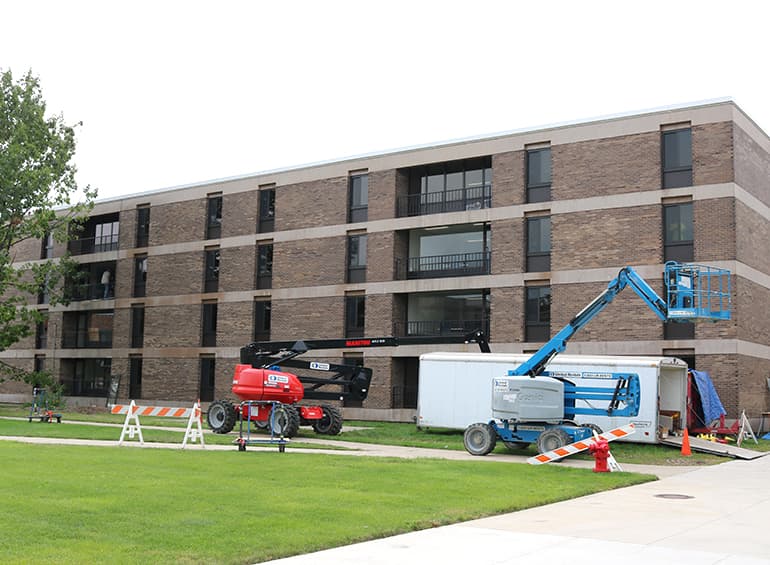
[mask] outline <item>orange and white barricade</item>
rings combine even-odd
[[[585,439],[558,448],[551,451],[534,456],[527,459],[528,463],[535,465],[547,463],[559,460],[567,456],[584,451],[589,449],[593,441],[590,439]],[[596,439],[603,439],[609,442],[629,436],[635,432],[635,426],[632,424],[628,424],[600,434],[593,433]],[[611,454],[608,460],[609,466],[612,471],[621,471],[620,466]]]
[[[140,445],[144,444],[139,416],[175,417],[179,418],[188,417],[188,422],[181,448],[186,446],[188,441],[194,442],[200,439],[201,447],[205,447],[201,419],[200,402],[195,402],[192,408],[184,408],[153,406],[137,406],[132,399],[129,405],[111,405],[111,414],[126,414],[126,416],[118,445],[122,445],[127,434],[130,440],[138,434]]]

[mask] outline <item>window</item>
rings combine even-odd
[[[222,196],[213,196],[208,198],[207,205],[207,220],[206,239],[215,239],[221,237],[222,212],[223,202]]]
[[[257,300],[254,304],[254,341],[266,341],[270,339],[271,319],[271,301]]]
[[[538,202],[549,201],[551,198],[551,176],[552,172],[551,155],[551,147],[546,148],[527,150],[526,176],[527,196],[527,202]]]
[[[345,297],[345,337],[363,337],[365,329],[365,295],[350,295]]]
[[[409,234],[409,255],[405,273],[400,262],[396,262],[398,277],[412,279],[463,276],[489,274],[491,241],[489,224],[479,223],[470,225],[440,226],[411,230]]]
[[[204,287],[204,292],[215,292],[218,290],[220,258],[220,249],[207,249],[205,252],[204,262],[205,260]]]
[[[367,252],[367,235],[354,235],[348,236],[348,265],[347,282],[352,283],[366,282]]]
[[[148,205],[137,207],[136,241],[136,247],[140,248],[143,247],[147,247],[149,243],[150,217],[150,207]]]
[[[350,366],[360,367],[364,367],[364,359],[362,353],[343,353],[343,357],[342,364]],[[343,407],[362,407],[363,401],[358,398],[350,397],[343,397]]]
[[[400,217],[489,208],[491,204],[491,190],[492,178],[491,157],[478,158],[431,164],[408,169],[408,196],[399,200],[397,213]]]
[[[63,313],[62,330],[62,348],[107,348],[112,347],[114,320],[114,313],[111,309],[102,311],[90,311],[68,312]]]
[[[140,399],[142,396],[142,370],[143,362],[142,357],[136,356],[129,357],[129,397],[132,399]]]
[[[48,339],[48,320],[47,315],[42,321],[37,323],[36,330],[35,349],[47,349],[48,345],[47,341]]]
[[[118,248],[119,228],[119,221],[114,221],[95,225],[94,252],[99,252],[116,250]]]
[[[550,339],[550,321],[551,299],[551,290],[550,286],[532,286],[526,288],[526,306],[525,341],[530,342],[544,342]]]
[[[691,128],[662,131],[662,188],[672,188],[688,186],[692,186],[692,153]]]
[[[526,270],[529,272],[535,272],[550,271],[551,255],[551,220],[549,216],[527,218],[527,247]]]
[[[693,261],[694,257],[693,232],[693,206],[692,202],[676,204],[663,205],[664,221],[664,261],[679,261],[684,262]]]
[[[210,402],[214,400],[215,388],[215,357],[200,357],[200,378],[199,399],[203,402]]]
[[[260,198],[259,203],[258,230],[261,233],[274,231],[275,211],[275,189],[264,189],[259,191]]]
[[[349,180],[349,207],[348,222],[363,222],[368,220],[368,174],[361,174],[359,175],[352,175]]]
[[[201,323],[202,329],[201,347],[212,347],[216,346],[217,318],[217,302],[207,302],[202,304],[202,319]]]
[[[272,287],[273,250],[273,243],[268,244],[261,244],[257,246],[257,289],[268,289]]]
[[[135,256],[134,263],[134,280],[133,297],[144,297],[146,294],[147,268],[148,268],[147,255]]]
[[[445,292],[424,292],[409,294],[407,298],[407,313],[406,336],[464,335],[477,330],[481,330],[489,337],[489,289],[479,290],[460,290]]]
[[[52,233],[47,233],[42,240],[41,251],[40,259],[49,259],[53,257],[54,243],[54,239]]]
[[[34,360],[34,371],[38,373],[45,371],[46,359],[45,355],[35,355]]]
[[[143,347],[144,330],[145,310],[143,305],[133,305],[131,308],[131,342],[130,347],[135,348],[139,348]]]

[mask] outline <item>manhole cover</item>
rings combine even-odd
[[[673,499],[677,500],[690,499],[694,498],[693,496],[681,494],[656,494],[655,497],[667,499]]]

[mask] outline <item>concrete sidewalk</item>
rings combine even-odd
[[[625,565],[675,564],[710,565],[770,565],[770,457],[766,456],[752,461],[735,461],[688,471],[653,482],[504,515],[367,542],[269,562],[284,565],[424,565],[428,563],[518,565],[526,564],[573,565],[604,563],[621,563]]]

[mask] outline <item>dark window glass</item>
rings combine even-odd
[[[535,149],[527,151],[527,202],[540,202],[550,200],[551,178],[551,148]]]
[[[368,174],[356,175],[350,177],[349,194],[349,222],[362,222],[367,220],[368,216]]]
[[[364,363],[363,354],[345,354],[344,352],[343,357],[342,364],[350,366],[363,367]],[[343,399],[343,406],[348,407],[362,407],[363,401],[357,398],[348,397]]]
[[[142,395],[141,386],[142,388],[142,369],[143,361],[141,357],[130,357],[129,362],[129,395],[131,399],[140,399]]]
[[[207,222],[206,239],[215,239],[221,237],[222,212],[223,200],[221,196],[217,196],[213,197],[209,197],[207,204]]]
[[[254,341],[266,341],[270,339],[271,319],[271,301],[255,301],[254,306]]]
[[[147,247],[149,243],[150,215],[150,208],[147,206],[137,208],[136,244],[136,247]]]
[[[136,256],[134,262],[134,282],[133,297],[144,297],[146,293],[147,269],[148,265],[147,260],[147,256]]]
[[[143,347],[144,329],[145,311],[144,306],[138,305],[140,306],[132,306],[131,311],[131,348],[139,348]]]
[[[550,320],[551,298],[551,291],[550,286],[526,287],[526,309],[525,340],[529,342],[536,342],[547,341],[550,337]]]
[[[95,225],[94,252],[99,252],[110,251],[118,249],[119,229],[119,221],[111,221],[113,222],[100,223]]]
[[[348,282],[353,283],[366,282],[367,253],[367,235],[354,235],[348,237]]]
[[[664,213],[664,261],[673,261],[688,262],[694,260],[693,227],[693,207],[692,202],[679,204],[665,205],[663,209]]]
[[[200,360],[200,382],[199,399],[203,402],[210,402],[214,400],[215,388],[215,358],[207,357],[202,357]]]
[[[365,296],[361,295],[345,296],[345,337],[363,337],[365,329]]]
[[[662,132],[662,154],[663,188],[674,188],[692,185],[692,153],[691,128]]]
[[[399,199],[397,212],[400,217],[487,208],[491,206],[491,157],[478,158],[438,163],[414,167],[408,170],[408,196]]]
[[[61,365],[61,379],[64,386],[65,394],[74,396],[107,397],[111,371],[111,358],[106,358],[90,359],[63,359]]]
[[[204,292],[215,292],[218,290],[220,261],[220,249],[211,249],[205,251],[205,263],[204,286]]]
[[[396,331],[400,335],[416,336],[465,335],[473,331],[482,330],[489,336],[489,293],[487,289],[477,290],[415,293],[408,295],[406,308],[407,316],[405,332],[397,327]]]
[[[204,347],[212,347],[216,346],[217,320],[217,303],[204,303],[202,306],[202,320],[201,324],[202,328],[202,338],[201,345]]]
[[[36,355],[34,359],[34,372],[41,372],[45,371],[46,359],[44,355]]]
[[[273,252],[273,244],[262,244],[257,246],[257,289],[268,289],[272,287]]]
[[[46,349],[48,346],[47,339],[48,341],[48,318],[46,317],[43,321],[39,322],[36,327],[36,349]]]
[[[664,322],[664,339],[668,340],[685,339],[694,339],[695,335],[695,325],[691,322]]]
[[[275,213],[275,189],[264,189],[259,192],[260,197],[259,206],[258,231],[261,233],[274,231]]]
[[[54,242],[53,235],[49,233],[42,239],[41,254],[41,259],[48,259],[53,257]]]
[[[527,271],[531,272],[550,271],[551,237],[551,221],[550,217],[527,218]]]

